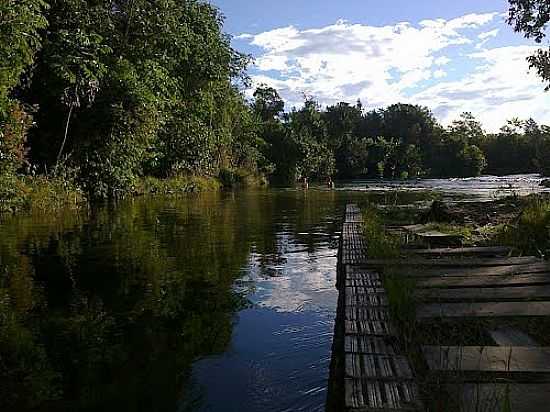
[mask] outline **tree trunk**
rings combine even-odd
[[[57,171],[58,166],[66,143],[70,121],[74,107],[73,103],[72,105],[71,103],[69,110],[66,122],[64,137],[59,151],[57,157],[55,169]]]

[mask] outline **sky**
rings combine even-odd
[[[287,110],[302,103],[305,96],[312,97],[324,106],[343,101],[354,103],[359,98],[366,109],[381,108],[397,102],[427,105],[443,124],[449,124],[465,111],[472,112],[482,123],[487,131],[496,131],[510,118],[532,118],[541,123],[550,124],[550,93],[544,92],[544,84],[529,67],[526,57],[539,47],[506,24],[507,0],[338,0],[211,0],[226,17],[224,30],[233,37],[233,45],[237,50],[253,55],[254,62],[248,70],[254,84],[248,93],[261,83],[276,88],[287,103]]]

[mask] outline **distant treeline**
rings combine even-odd
[[[469,176],[487,173],[550,172],[550,129],[530,121],[509,123],[496,135],[486,134],[470,114],[466,114],[447,129],[440,126],[427,108],[400,104],[376,111],[364,111],[360,103],[353,105],[342,103],[322,110],[313,100],[307,100],[302,108],[284,113],[284,103],[273,88],[260,87],[249,102],[242,93],[250,83],[245,70],[251,58],[232,49],[229,37],[223,31],[223,19],[219,11],[208,3],[196,0],[5,0],[0,6],[0,197],[16,196],[22,176],[47,175],[73,182],[91,197],[113,197],[134,190],[137,181],[146,177],[165,178],[187,176],[215,177],[229,184],[245,176],[264,176],[277,183],[290,184],[301,178],[385,176],[391,178],[429,176]]]
[[[428,108],[409,104],[394,104],[384,109],[365,111],[360,101],[353,105],[341,103],[323,109],[313,100],[306,100],[303,107],[287,113],[283,112],[284,103],[274,88],[265,87],[257,89],[252,107],[262,120],[262,138],[270,149],[265,156],[272,161],[275,166],[273,177],[284,183],[300,176],[321,178],[334,175],[340,178],[375,177],[392,178],[441,177],[462,177],[477,176],[483,173],[501,175],[519,173],[535,173],[550,174],[550,126],[538,125],[533,119],[523,121],[516,119],[508,121],[497,133],[486,133],[471,113],[464,113],[448,127],[441,126]]]

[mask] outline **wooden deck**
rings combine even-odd
[[[470,325],[485,328],[488,339],[494,340],[493,344],[482,346],[457,345],[451,346],[425,345],[421,347],[428,374],[424,379],[444,385],[449,396],[456,398],[461,411],[492,411],[511,410],[517,412],[531,412],[550,409],[550,348],[539,345],[535,339],[517,326],[506,326],[510,321],[514,325],[532,324],[538,320],[550,319],[550,263],[534,257],[510,257],[512,250],[505,247],[494,246],[468,248],[464,247],[406,250],[409,259],[391,261],[370,261],[364,264],[368,267],[392,267],[392,271],[414,280],[417,321],[421,324],[425,322],[440,322],[449,326],[463,325],[466,334]],[[503,409],[503,405],[509,405],[511,409]]]
[[[343,342],[333,347],[343,352],[342,371],[338,383],[344,390],[343,402],[347,411],[399,411],[422,410],[419,393],[424,394],[424,404],[430,403],[430,385],[437,384],[457,404],[460,411],[496,411],[532,412],[550,409],[550,347],[541,346],[529,333],[529,327],[540,324],[550,325],[550,263],[534,257],[512,257],[512,249],[503,246],[480,247],[464,247],[455,239],[445,238],[444,234],[432,233],[422,225],[409,226],[404,229],[410,236],[426,234],[437,243],[457,243],[453,246],[424,249],[404,249],[400,260],[367,260],[367,245],[362,235],[362,218],[356,206],[347,206],[339,254],[338,285],[340,293],[337,321]],[[422,376],[416,376],[411,364],[396,344],[398,332],[392,322],[388,308],[388,299],[383,286],[384,270],[389,269],[392,274],[413,280],[418,327],[425,325],[427,331],[434,325],[443,330],[457,328],[467,335],[470,327],[484,330],[483,338],[475,336],[456,336],[457,343],[434,344],[434,338],[427,332],[425,339],[431,343],[417,343],[421,362]],[[481,345],[471,344],[477,339],[485,339]],[[460,339],[471,343],[461,345]],[[448,339],[456,339],[450,333]]]
[[[422,411],[419,401],[418,390],[410,364],[407,358],[400,353],[395,337],[397,332],[390,318],[387,296],[383,286],[381,275],[375,270],[368,269],[361,266],[367,262],[367,245],[363,236],[361,211],[354,205],[348,205],[343,226],[339,252],[338,276],[339,300],[336,328],[341,330],[342,346],[335,341],[333,348],[333,360],[338,357],[342,358],[342,373],[337,375],[336,386],[343,389],[342,404],[332,407],[331,410],[362,411]]]

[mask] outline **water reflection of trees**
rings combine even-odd
[[[200,356],[224,351],[230,339],[234,312],[246,302],[231,289],[232,282],[248,258],[250,243],[247,225],[234,229],[241,211],[236,203],[207,197],[192,201],[138,201],[125,203],[113,210],[103,208],[85,215],[37,216],[15,218],[1,224],[0,255],[1,259],[0,304],[0,395],[5,408],[21,410],[39,406],[45,410],[112,410],[174,410],[192,360]]]
[[[248,264],[251,251],[264,269],[281,266],[292,251],[303,250],[312,253],[332,240],[314,232],[335,233],[339,225],[338,215],[348,201],[366,202],[364,194],[310,191],[306,193],[293,191],[208,195],[184,199],[140,199],[87,212],[12,217],[0,223],[0,410],[25,410],[36,407],[42,410],[172,410],[185,393],[191,362],[203,356],[224,352],[230,342],[235,311],[247,304],[245,298],[233,289],[234,281]]]

